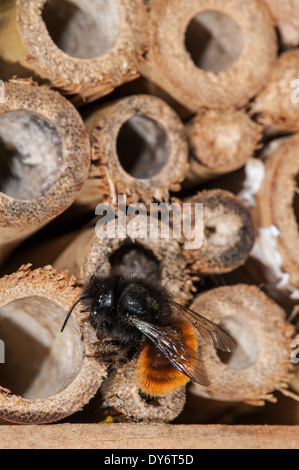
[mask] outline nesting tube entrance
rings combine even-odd
[[[234,1],[224,2],[220,0],[178,0],[173,9],[168,0],[152,0],[150,8],[148,24],[149,38],[148,50],[145,60],[141,65],[141,74],[159,86],[186,108],[195,113],[202,107],[217,108],[242,106],[258,93],[267,82],[268,77],[277,55],[277,40],[274,21],[265,3],[254,0]]]
[[[2,79],[8,80],[14,76],[29,77],[34,76],[39,80],[50,84],[62,92],[73,97],[77,102],[90,101],[107,94],[123,83],[137,78],[139,74],[139,64],[144,48],[144,36],[145,8],[142,0],[37,0],[28,2],[27,0],[15,0],[8,2],[2,2],[0,6],[0,60],[4,63]]]
[[[170,191],[178,191],[185,176],[188,166],[188,146],[183,124],[175,112],[162,100],[156,97],[148,95],[133,95],[119,100],[97,110],[86,119],[86,126],[90,136],[92,151],[92,164],[89,178],[84,187],[79,200],[86,203],[98,203],[102,198],[117,203],[117,194],[125,195],[127,204],[138,201],[146,203],[156,200],[168,199]]]
[[[86,345],[82,336],[80,318],[73,316],[65,332],[60,333],[61,326],[68,310],[80,294],[80,290],[74,284],[74,279],[67,278],[64,274],[59,274],[49,266],[32,271],[29,266],[23,266],[18,272],[0,279],[0,320],[1,338],[5,354],[4,361],[0,365],[0,383],[2,390],[0,394],[0,417],[8,421],[23,423],[43,423],[56,421],[72,414],[87,404],[100,386],[105,370],[94,358],[84,356]]]
[[[22,241],[68,208],[74,201],[88,175],[90,163],[90,143],[82,119],[72,104],[59,94],[45,86],[38,86],[31,81],[15,80],[4,84],[5,102],[0,104],[0,163],[1,167],[0,184],[0,262],[9,255],[12,249]]]

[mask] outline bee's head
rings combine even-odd
[[[83,303],[86,307],[86,311],[89,311],[91,325],[96,328],[101,324],[115,321],[116,310],[115,307],[115,281],[110,278],[101,278],[93,276],[86,285],[84,291]]]

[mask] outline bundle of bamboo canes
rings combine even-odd
[[[5,84],[5,102],[0,105],[0,147],[1,151],[0,202],[0,261],[2,261],[16,245],[64,211],[74,202],[87,178],[90,164],[90,146],[86,130],[80,115],[74,107],[59,94],[45,86],[40,87],[27,80],[13,80]]]
[[[5,361],[0,362],[0,418],[6,423],[47,423],[69,418],[134,422],[184,422],[184,405],[191,397],[193,421],[201,420],[202,403],[208,403],[204,420],[223,419],[240,404],[263,407],[265,401],[276,402],[277,392],[298,400],[298,378],[291,346],[297,341],[296,321],[299,301],[298,129],[299,115],[299,1],[222,0],[68,0],[14,0],[0,3],[0,211],[0,339],[5,346]],[[60,329],[67,312],[82,294],[82,286],[93,275],[137,276],[160,283],[176,301],[226,328],[237,344],[235,354],[222,354],[200,339],[198,353],[205,366],[210,384],[206,387],[194,383],[164,397],[143,397],[136,378],[137,355],[112,371],[100,358],[101,343],[90,323],[90,313],[76,307],[62,336]]]

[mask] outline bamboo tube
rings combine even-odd
[[[127,275],[136,275],[157,281],[168,289],[179,303],[184,304],[191,300],[193,287],[192,278],[185,266],[178,241],[174,239],[152,238],[140,238],[137,231],[135,235],[133,229],[125,235],[101,238],[94,234],[94,227],[82,232],[69,246],[57,260],[54,264],[59,269],[63,267],[80,276],[83,281],[93,274],[108,275],[112,272],[116,272]],[[151,422],[149,421],[166,422],[174,420],[182,410],[185,402],[185,388],[171,395],[149,402],[140,396],[135,376],[135,364],[134,360],[116,370],[103,384],[100,391],[102,398],[102,413],[104,417],[112,416],[115,421]],[[149,217],[144,217],[137,222],[146,227],[149,222]],[[107,223],[107,232],[114,229],[114,221]]]
[[[254,242],[255,234],[255,229],[252,216],[248,208],[238,198],[228,191],[220,190],[207,190],[198,193],[190,199],[187,199],[183,202],[191,203],[193,209],[196,203],[203,203],[203,235],[202,246],[196,249],[185,249],[183,244],[183,254],[192,273],[207,275],[225,273],[229,272],[244,264],[248,258]]]
[[[299,71],[299,50],[291,50],[282,54],[279,58],[276,65],[271,72],[268,82],[265,87],[252,104],[250,114],[264,127],[267,132],[273,134],[281,132],[293,132],[299,130]]]
[[[285,49],[292,47],[299,45],[299,0],[265,0],[275,18],[279,32],[281,41]]]
[[[5,84],[5,102],[0,105],[0,142],[1,150],[0,203],[0,260],[3,260],[16,245],[68,208],[74,201],[88,175],[90,163],[90,149],[88,137],[82,120],[74,107],[67,100],[45,86],[38,87],[30,81],[14,80]]]
[[[187,123],[186,127],[190,148],[190,169],[187,175],[188,181],[200,183],[234,171],[244,166],[249,159],[253,156],[259,142],[262,138],[262,128],[251,120],[248,115],[244,110],[228,110],[224,113],[216,110],[200,110],[192,120]]]
[[[39,423],[54,422],[70,415],[82,408],[96,393],[105,375],[105,368],[93,357],[88,356],[93,344],[88,345],[92,332],[86,323],[82,331],[81,315],[73,316],[66,331],[61,335],[60,329],[69,308],[78,297],[80,290],[76,285],[74,278],[67,277],[65,273],[57,273],[50,265],[33,271],[28,266],[23,266],[15,273],[0,279],[0,310],[1,338],[5,346],[5,363],[1,365],[0,385],[9,389],[9,393],[0,393],[0,417],[10,422],[27,423]],[[84,340],[81,338],[84,331]]]
[[[187,268],[185,260],[181,253],[179,241],[173,238],[152,238],[139,236],[143,231],[148,229],[150,222],[149,217],[139,217],[137,222],[139,226],[134,234],[132,219],[127,216],[126,223],[131,223],[126,233],[115,233],[114,221],[107,222],[107,233],[111,233],[105,237],[96,234],[94,227],[82,231],[76,238],[56,260],[53,264],[57,270],[67,269],[79,279],[86,281],[91,275],[96,274],[104,276],[116,271],[122,274],[143,276],[149,279],[159,280],[172,294],[179,303],[185,304],[192,299],[193,279]]]
[[[263,159],[254,158],[248,161],[245,167],[245,178],[242,189],[237,195],[250,208],[257,227],[257,231],[255,241],[248,260],[244,266],[234,274],[232,272],[232,278],[241,282],[246,282],[250,284],[263,285],[263,289],[269,296],[283,307],[285,311],[290,313],[299,298],[299,289],[291,284],[289,274],[283,271],[282,263],[282,259],[277,247],[277,239],[279,236],[279,229],[273,225],[260,227],[259,213],[259,209],[257,201],[257,195],[261,189],[265,175],[265,165]],[[272,143],[268,148],[269,149],[278,145],[279,140]]]
[[[31,76],[34,73],[43,80],[49,81],[53,86],[68,94],[81,96],[84,100],[91,100],[109,93],[119,85],[138,76],[138,62],[143,50],[143,2],[139,0],[74,0],[70,2],[65,0],[38,0],[29,2],[25,0],[14,0],[0,4],[1,25],[0,30],[0,56],[8,63],[20,62],[23,74],[25,68]]]
[[[149,5],[149,18],[148,31],[149,43],[145,61],[141,65],[141,73],[146,77],[164,89],[185,107],[195,112],[201,107],[217,108],[243,105],[259,92],[265,84],[277,55],[277,40],[272,16],[266,5],[262,2],[254,0],[224,2],[220,0],[182,0],[176,1],[162,0],[153,0]]]
[[[113,418],[114,422],[134,422],[151,423],[155,422],[159,423],[172,422],[182,411],[185,404],[185,387],[178,391],[168,396],[155,398],[155,400],[147,401],[140,396],[135,377],[135,373],[136,361],[131,361],[131,364],[125,366],[107,379],[103,383],[101,390],[103,398],[103,410],[104,414]]]
[[[294,327],[285,320],[285,313],[281,307],[269,298],[255,286],[249,286],[245,283],[232,286],[219,287],[206,292],[195,298],[190,307],[191,309],[199,312],[211,320],[221,325],[230,333],[237,343],[236,351],[232,354],[221,354],[214,349],[202,343],[201,352],[202,359],[206,365],[206,369],[211,383],[208,387],[203,387],[197,384],[192,384],[189,391],[196,395],[213,399],[234,402],[244,402],[254,405],[263,405],[265,400],[275,402],[274,391],[278,390],[283,393],[287,392],[288,384],[293,374],[293,367],[290,357],[292,336],[294,335]]]
[[[278,254],[280,267],[283,272],[289,275],[289,282],[295,287],[299,287],[299,245],[298,222],[298,185],[299,163],[298,157],[299,147],[299,136],[296,135],[287,139],[273,141],[265,153],[265,176],[260,190],[257,196],[257,214],[260,227],[269,227],[273,226],[277,231],[276,243]]]
[[[86,126],[90,136],[92,152],[92,164],[89,177],[77,202],[86,203],[97,203],[104,199],[115,202],[116,194],[126,194],[128,203],[139,201],[149,202],[155,199],[159,200],[168,199],[169,191],[176,191],[180,189],[180,184],[184,178],[188,165],[188,147],[183,124],[173,110],[159,98],[147,95],[133,95],[114,102],[94,112],[86,121]]]

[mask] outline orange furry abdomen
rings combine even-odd
[[[151,397],[164,396],[173,393],[188,383],[190,379],[184,374],[174,367],[159,349],[148,339],[138,358],[136,373],[141,392]],[[175,325],[180,328],[187,348],[192,351],[193,354],[196,358],[198,349],[197,337],[193,327],[189,323],[181,321]]]

